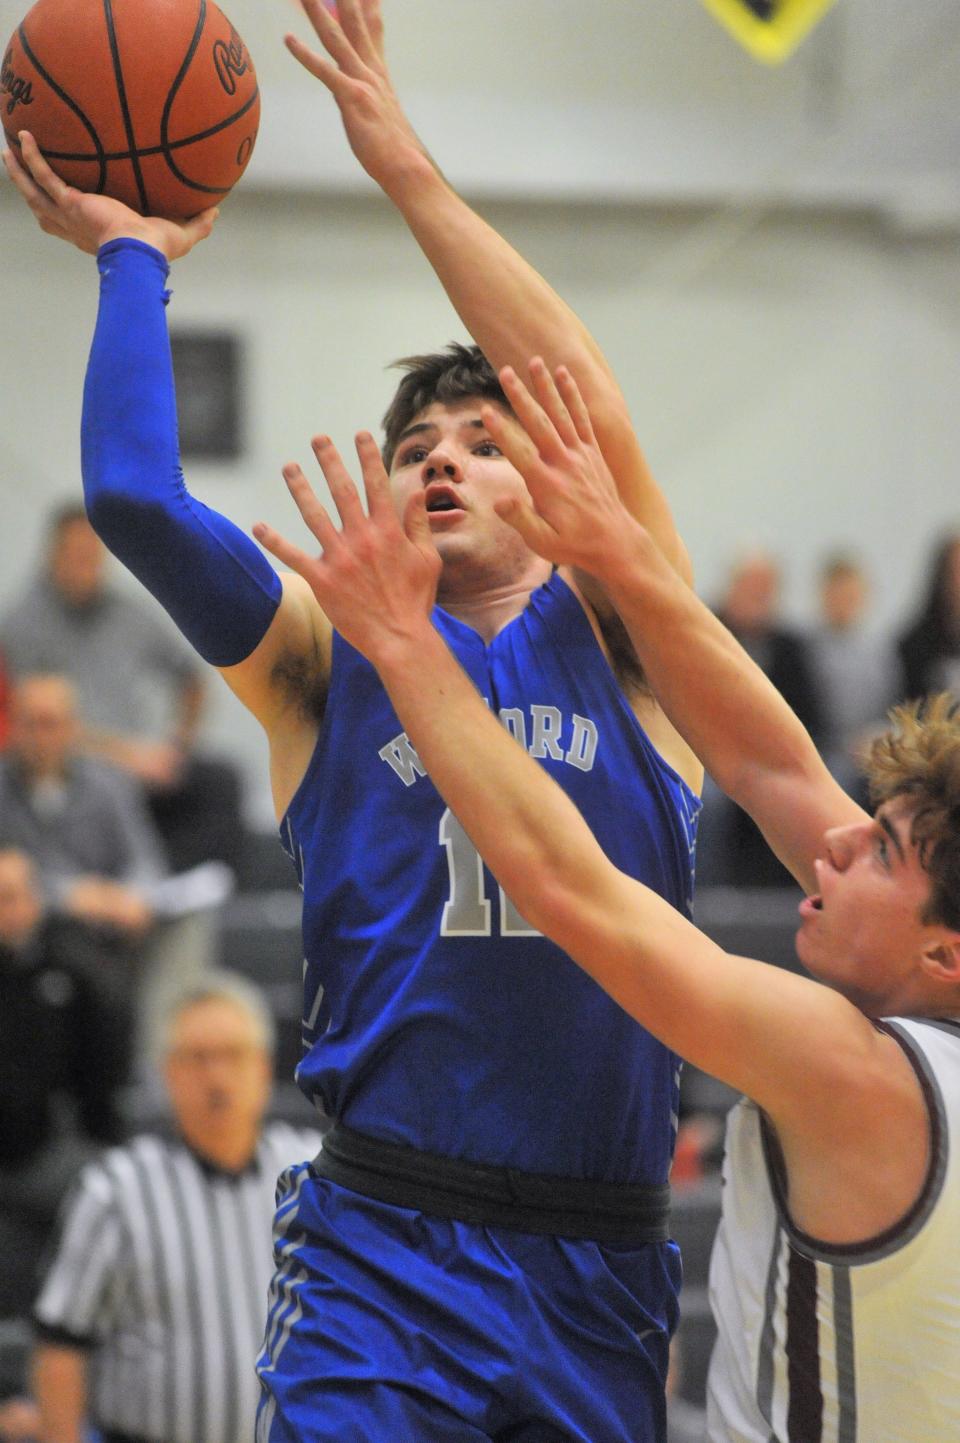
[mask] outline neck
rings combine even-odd
[[[191,1149],[220,1169],[230,1172],[239,1172],[249,1164],[255,1152],[259,1134],[259,1126],[244,1122],[226,1129],[221,1126],[206,1128],[202,1126],[181,1126],[182,1135]]]
[[[446,611],[475,630],[488,643],[510,622],[524,611],[533,591],[549,579],[550,569],[543,570],[538,567],[519,578],[499,585],[482,582],[474,589],[455,586],[447,588],[441,583],[437,596],[438,604]]]

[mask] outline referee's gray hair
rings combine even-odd
[[[199,978],[175,994],[166,1007],[163,1022],[164,1049],[169,1050],[170,1034],[174,1024],[181,1014],[191,1007],[210,1000],[227,1001],[246,1013],[255,1023],[265,1049],[272,1055],[276,1046],[276,1021],[263,991],[242,975],[224,968],[209,968]]]

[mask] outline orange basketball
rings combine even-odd
[[[233,25],[211,0],[38,0],[14,33],[5,49],[0,76],[0,111],[8,143],[18,150],[18,131],[30,130],[54,171],[81,190],[114,196],[141,213],[185,218],[221,201],[240,177],[252,153],[258,129],[260,101],[255,71],[249,54]]]

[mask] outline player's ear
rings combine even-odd
[[[943,928],[939,935],[926,946],[921,955],[921,963],[925,973],[930,980],[945,986],[960,988],[960,933]]]

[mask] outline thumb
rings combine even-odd
[[[410,496],[405,507],[403,517],[403,528],[408,539],[422,552],[432,555],[437,555],[436,547],[430,527],[426,505],[425,493],[420,489]]]
[[[516,497],[496,501],[493,506],[497,514],[517,531],[530,548],[542,557],[556,563],[563,560],[561,539],[557,533],[535,510],[528,500]]]

